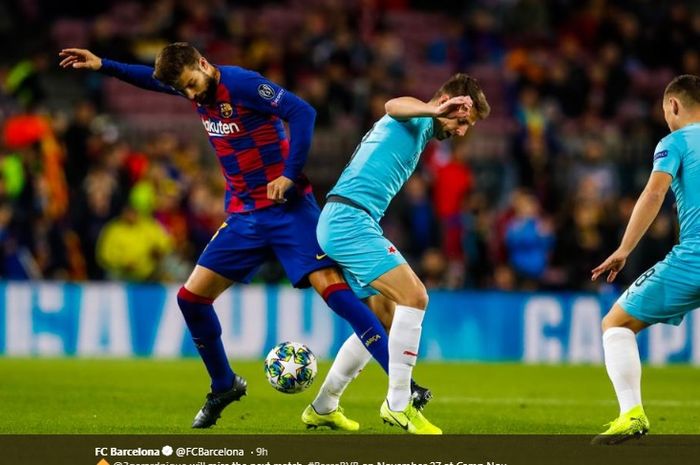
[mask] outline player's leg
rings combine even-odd
[[[365,301],[382,323],[388,334],[389,333],[397,303],[380,294],[369,297]],[[422,410],[430,401],[433,397],[431,390],[420,385],[412,378],[411,381],[411,402],[417,409]]]
[[[372,287],[380,292],[387,298],[397,303],[394,314],[389,337],[389,352],[390,356],[389,373],[390,384],[387,399],[390,410],[403,411],[410,402],[410,382],[413,368],[416,362],[422,327],[422,323],[428,301],[428,297],[425,288],[408,264],[402,264],[387,272],[371,283]]]
[[[356,378],[372,358],[364,344],[355,333],[348,337],[339,350],[319,392],[312,404],[317,411],[330,411],[337,408],[339,399],[351,381]],[[374,295],[364,300],[379,319],[385,329],[390,325],[394,303],[380,295]],[[383,343],[387,345],[387,340]]]
[[[648,323],[641,321],[626,312],[620,304],[616,303],[604,318],[602,322],[604,356],[606,369],[617,397],[619,405],[619,416],[610,423],[606,431],[594,438],[593,443],[598,444],[615,444],[633,437],[637,437],[649,431],[649,422],[643,409],[641,394],[641,362],[636,337],[637,333],[647,327]]]
[[[381,417],[388,423],[399,426],[414,434],[442,434],[441,430],[429,422],[411,403],[411,386],[412,371],[417,359],[423,320],[428,302],[427,290],[408,264],[404,263],[391,269],[372,281],[371,286],[383,295],[396,303],[389,338],[389,352],[390,356],[389,373],[389,388],[387,397],[380,410]]]
[[[177,298],[178,303],[196,348],[197,348],[211,378],[211,388],[213,393],[219,393],[231,389],[234,378],[234,374],[228,362],[221,338],[221,326],[213,306],[213,301],[225,290],[229,287],[232,281],[200,265],[196,265],[184,286],[180,288]]]
[[[415,363],[415,356],[420,336],[420,325],[427,301],[427,295],[423,286],[407,265],[406,261],[393,244],[384,237],[381,228],[369,215],[353,207],[337,203],[332,203],[325,206],[318,221],[317,236],[321,248],[342,267],[345,275],[359,284],[360,289],[372,288],[397,303],[389,337],[389,382],[392,397],[398,397],[401,410],[396,412],[402,419],[400,424],[411,432],[439,433],[440,430],[427,422],[416,408],[409,404],[412,367]],[[397,269],[413,276],[410,281],[403,276],[397,276],[405,282],[394,285],[393,280]],[[406,339],[414,350],[406,349],[398,351],[398,347],[406,345]],[[385,416],[386,401],[382,407],[382,416]],[[380,278],[388,275],[388,284]],[[406,425],[407,415],[411,425]],[[405,357],[413,358],[406,362]],[[394,342],[394,347],[392,352],[392,338]],[[407,339],[405,332],[410,333]]]
[[[202,266],[197,265],[184,285],[178,293],[178,303],[195,345],[211,378],[211,390],[204,405],[196,415],[192,425],[193,428],[207,428],[214,425],[225,407],[245,395],[247,387],[246,381],[234,373],[229,364],[221,337],[221,326],[212,303],[223,291],[229,287],[232,281]]]
[[[688,277],[697,276],[698,270],[693,270],[687,260],[679,261],[675,260],[672,252],[666,258],[644,273],[624,292],[603,320],[602,325],[606,368],[619,402],[619,416],[609,424],[608,429],[592,441],[596,444],[615,444],[634,437],[638,437],[648,432],[650,425],[642,405],[641,390],[641,364],[635,335],[645,328],[656,323],[680,324],[685,314],[700,305],[697,283]]]
[[[358,339],[358,343],[364,347],[377,361],[388,373],[389,356],[388,349],[388,336],[382,323],[375,314],[360,298],[368,295],[356,295],[345,280],[340,270],[336,266],[317,270],[309,274],[308,278],[311,285],[333,311],[349,323]]]
[[[333,429],[338,429],[350,431],[355,431],[359,429],[359,423],[346,417],[340,404],[340,398],[349,384],[361,371],[372,358],[371,354],[365,348],[363,344],[357,336],[353,333],[343,344],[338,352],[328,373],[314,401],[306,407],[301,416],[302,422],[306,424],[309,429],[320,426],[327,426]]]
[[[340,398],[349,384],[356,378],[370,360],[371,356],[356,334],[352,334],[343,344],[336,355],[332,365],[315,399],[302,416],[304,422],[310,425],[309,419],[314,420],[314,425],[318,422],[317,418],[327,412],[333,412],[338,409]],[[368,297],[365,301],[382,323],[386,330],[391,324],[396,303],[379,294]],[[415,408],[422,409],[431,400],[432,394],[430,390],[419,385],[411,380],[411,401]]]
[[[234,282],[247,282],[268,253],[255,236],[250,218],[233,214],[214,236],[200,257],[196,266],[186,282],[178,293],[178,303],[195,345],[206,367],[211,379],[211,391],[207,396],[206,401],[195,417],[192,428],[207,428],[214,425],[225,407],[245,395],[247,387],[245,379],[234,373],[228,361],[221,337],[222,329],[213,305],[214,300]]]
[[[618,398],[620,415],[641,404],[641,363],[636,339],[636,335],[649,324],[635,318],[626,312],[620,305],[616,303],[602,321],[603,341],[606,368]]]

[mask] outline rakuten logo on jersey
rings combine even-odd
[[[209,136],[216,137],[221,137],[232,134],[240,132],[239,126],[235,123],[224,123],[221,121],[212,121],[208,119],[202,119],[202,122]]]

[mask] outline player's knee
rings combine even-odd
[[[609,329],[617,327],[624,327],[632,329],[630,324],[631,322],[631,318],[619,308],[613,307],[603,318],[601,322],[601,328],[603,333]]]
[[[609,329],[614,326],[613,323],[612,318],[608,312],[603,318],[601,322],[601,329],[603,333]]]
[[[321,296],[328,288],[336,284],[344,284],[345,282],[344,278],[340,270],[334,267],[330,267],[317,270],[309,274],[308,278],[311,285]]]
[[[412,291],[407,297],[407,301],[405,305],[411,307],[420,309],[424,310],[428,307],[429,298],[425,287],[421,285],[422,286],[416,286]]]

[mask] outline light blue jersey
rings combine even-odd
[[[658,144],[654,153],[653,170],[670,174],[673,178],[671,187],[676,199],[680,229],[680,244],[684,245],[691,245],[700,253],[700,123],[694,123],[677,130],[664,137]]]
[[[653,160],[653,171],[669,173],[673,178],[671,188],[676,198],[680,227],[680,243],[673,248],[664,259],[642,274],[623,294],[617,302],[627,313],[640,320],[651,324],[660,322],[679,325],[686,313],[700,306],[700,123],[687,125],[663,138],[656,147]]]
[[[416,168],[419,158],[425,147],[434,134],[433,117],[418,117],[403,121],[397,120],[388,115],[384,115],[363,138],[329,195],[337,195],[350,199],[367,210],[376,222],[383,216],[391,201]]]
[[[433,118],[427,117],[414,118],[401,122],[385,114],[363,138],[330,195],[341,196],[352,201],[355,205],[330,200],[323,208],[317,227],[317,238],[324,252],[341,266],[346,280],[356,295],[362,299],[378,293],[371,285],[378,278],[398,266],[405,264],[406,260],[394,245],[385,237],[379,223],[391,201],[414,171],[420,156],[435,130]]]

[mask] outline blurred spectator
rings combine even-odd
[[[436,169],[433,196],[435,210],[441,226],[443,250],[448,260],[464,260],[461,239],[462,231],[461,216],[462,206],[467,200],[469,194],[473,187],[473,177],[470,169],[466,162],[466,146],[463,144],[458,146],[452,151],[449,161]]]
[[[421,273],[420,277],[422,281],[427,289],[444,288],[446,285],[446,280],[447,262],[442,252],[438,249],[429,249],[422,255],[420,266]]]
[[[518,191],[513,197],[514,217],[507,226],[505,238],[509,256],[509,262],[520,279],[529,287],[543,277],[548,265],[550,252],[554,244],[554,237],[552,228],[548,221],[541,216],[536,198],[530,193],[526,191]]]
[[[173,248],[172,239],[154,218],[139,213],[132,205],[126,205],[122,211],[121,215],[107,223],[102,231],[98,240],[96,253],[98,261],[106,271],[109,278],[139,282],[160,280],[160,262]]]
[[[617,245],[618,238],[607,229],[604,220],[605,212],[601,203],[593,201],[579,201],[574,206],[570,216],[566,220],[558,238],[554,261],[559,261],[564,271],[563,282],[559,283],[567,288],[582,286],[586,289],[595,285],[589,281],[591,270],[601,263]]]
[[[90,140],[92,136],[91,124],[96,115],[96,110],[93,104],[88,101],[83,101],[76,104],[73,118],[64,135],[64,139],[67,153],[69,154],[64,165],[65,176],[72,193],[81,186],[87,174],[93,155],[90,148]]]
[[[421,175],[415,174],[409,178],[403,191],[403,207],[400,208],[402,225],[410,239],[402,252],[411,257],[417,258],[422,256],[428,249],[439,245],[438,228],[432,203],[430,199],[427,184]]]

